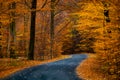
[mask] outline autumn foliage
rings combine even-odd
[[[88,4],[86,6],[86,4],[84,5],[84,9],[80,12],[82,18],[84,18],[79,22],[86,22],[85,24],[81,24],[87,26],[86,28],[84,26],[84,30],[85,29],[90,28],[87,30],[91,30],[91,35],[88,36],[94,36],[95,39],[93,47],[95,52],[96,52],[97,58],[97,64],[98,64],[95,68],[97,67],[96,72],[104,74],[107,80],[119,80],[120,78],[120,61],[119,57],[120,53],[120,45],[119,41],[120,35],[119,37],[120,30],[120,26],[119,21],[120,23],[119,14],[120,10],[119,6],[120,6],[118,3],[120,2],[118,0],[112,1],[110,0],[109,2],[108,0],[104,1],[100,0],[102,1],[92,0],[94,1],[86,1],[82,4],[86,3]],[[99,64],[99,68],[98,66]]]
[[[120,78],[120,58],[119,60],[120,52],[120,19],[120,15],[119,17],[120,11],[120,1],[118,0],[84,0],[36,0],[36,4],[35,5],[34,0],[0,0],[0,58],[17,58],[22,57],[26,59],[33,59],[42,60],[51,59],[59,56],[63,54],[86,53],[93,53],[97,56],[96,61],[96,62],[99,66],[96,67],[101,71],[101,73],[106,75],[107,77],[108,75],[108,80],[119,80]]]

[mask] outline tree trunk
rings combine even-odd
[[[52,60],[53,54],[54,42],[54,14],[55,10],[54,12],[55,7],[54,3],[55,5],[55,0],[51,0],[51,17],[50,30],[50,56]]]
[[[3,56],[2,51],[2,23],[0,21],[0,58],[4,57]]]
[[[13,19],[11,23],[10,24],[10,31],[12,38],[10,44],[11,42],[10,51],[10,58],[16,58],[15,53],[15,35],[16,33],[15,28],[15,23],[16,25],[15,21],[14,16],[15,18],[15,12],[16,11],[12,11],[11,10],[10,15],[12,18]],[[16,3],[14,2],[12,2],[9,7],[10,9],[14,9],[15,10],[16,8]]]
[[[26,14],[25,12],[24,17],[24,55],[27,56],[28,54],[28,48],[29,40],[28,42],[27,37],[26,33],[28,33],[28,29],[27,31],[28,26],[29,14]]]
[[[31,10],[32,8],[31,15],[31,20],[30,33],[30,39],[29,48],[28,59],[30,60],[34,60],[34,50],[35,36],[35,29],[36,15],[36,10],[35,12],[37,4],[37,0],[32,0],[32,6]]]

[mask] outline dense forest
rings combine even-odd
[[[64,54],[73,54],[90,53],[94,53],[97,57],[97,64],[99,64],[100,73],[108,75],[108,80],[119,80],[120,78],[120,34],[120,4],[120,0],[0,0],[0,59],[8,58],[13,59],[23,58],[27,60],[47,60],[52,59]],[[0,67],[2,66],[1,64]]]

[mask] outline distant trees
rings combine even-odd
[[[4,54],[2,50],[3,50],[3,44],[2,43],[3,43],[3,33],[5,33],[3,32],[3,18],[4,16],[3,16],[3,13],[5,9],[4,8],[6,8],[5,5],[3,5],[4,3],[3,1],[0,1],[0,58],[3,58],[4,57]],[[3,8],[4,7],[4,8]]]
[[[64,38],[63,37],[62,51],[63,51],[62,54],[69,54],[84,53],[94,53],[93,44],[94,46],[95,38],[90,35],[91,33],[87,31],[81,30],[74,28],[72,30],[71,28],[69,32],[68,30],[68,32]]]
[[[7,2],[2,0],[1,2],[0,0],[0,6],[1,8],[0,15],[1,29],[2,27],[1,32],[3,33],[2,36],[3,36],[1,40],[0,40],[2,45],[1,48],[2,48],[2,52],[4,57],[8,57],[9,54],[9,57],[14,58],[15,58],[14,54],[15,56],[15,32],[16,34],[15,28],[16,30],[15,25],[15,17],[17,17],[16,14],[16,2],[18,1],[10,0],[12,1],[7,1]],[[9,39],[6,38],[9,37]],[[6,32],[7,30],[7,34]]]
[[[61,53],[62,40],[60,39],[65,32],[66,34],[66,28],[67,30],[71,23],[71,19],[67,18],[71,16],[67,16],[71,13],[71,11],[75,12],[74,11],[79,9],[79,7],[76,3],[80,1],[74,0],[76,1],[68,0],[33,0],[35,1],[31,0],[7,0],[7,2],[6,2],[2,0],[0,2],[0,6],[5,6],[4,7],[4,9],[1,7],[0,16],[5,19],[0,19],[2,22],[1,21],[2,25],[4,21],[4,23],[8,24],[4,26],[7,26],[6,31],[8,32],[6,40],[7,41],[6,43],[7,47],[5,47],[7,52],[7,56],[9,57],[25,55],[24,56],[31,60],[35,58],[33,57],[37,57],[36,54],[41,54],[38,56],[46,56],[46,55],[52,58],[57,56],[57,55]],[[26,17],[28,17],[28,20],[26,20]],[[28,47],[29,46],[29,50],[27,49]],[[34,17],[38,16],[37,17],[37,18]],[[30,27],[30,32],[29,30]],[[35,48],[34,46],[35,43]],[[36,48],[38,49],[33,49]],[[27,28],[27,32],[26,30]],[[23,9],[20,9],[21,8]],[[29,35],[31,36],[28,36]],[[28,43],[29,41],[29,44]],[[20,45],[22,46],[19,46]]]
[[[66,15],[70,14],[66,11],[69,11],[73,10],[69,7],[72,6],[70,7],[75,8],[77,7],[69,4],[73,4],[71,3],[74,2],[76,4],[77,2],[76,0],[75,2],[73,1],[68,1],[70,0],[65,1],[57,0],[51,0],[50,9],[51,7],[50,14],[51,12],[50,17],[50,51],[51,59],[53,56],[54,58],[57,53],[54,53],[58,50],[54,50],[57,48],[55,48],[56,44],[55,45],[56,41],[55,38],[56,40],[55,34],[56,36],[56,28],[60,26],[58,25],[64,24],[64,22],[62,21],[68,22],[64,20],[69,16]],[[58,42],[58,43],[62,43],[60,42],[62,41]]]
[[[65,37],[63,41],[62,52],[63,50],[62,54],[72,54],[81,53],[81,49],[82,50],[80,46],[81,46],[81,39],[82,41],[81,36],[78,30],[74,28],[65,36]]]
[[[18,23],[19,19],[22,19],[24,13],[27,12],[27,9],[25,9],[26,5],[25,7],[24,0],[23,2],[19,0],[6,0],[8,1],[1,0],[0,3],[1,8],[0,11],[1,9],[0,14],[0,20],[2,29],[2,33],[4,33],[1,35],[5,37],[2,37],[2,42],[1,40],[2,46],[2,52],[4,57],[8,57],[15,58],[17,57],[18,53],[19,50],[17,50],[18,46],[17,41],[18,43],[18,32],[16,32],[20,30],[17,30],[21,25],[17,26],[19,22]],[[20,7],[21,9],[21,10],[19,9]],[[20,23],[22,24],[22,22]]]

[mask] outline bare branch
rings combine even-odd
[[[44,8],[47,3],[47,0],[45,0],[44,4],[42,5],[41,9]]]
[[[55,37],[59,35],[61,31],[62,31],[72,22],[70,21],[62,27],[56,34]]]

